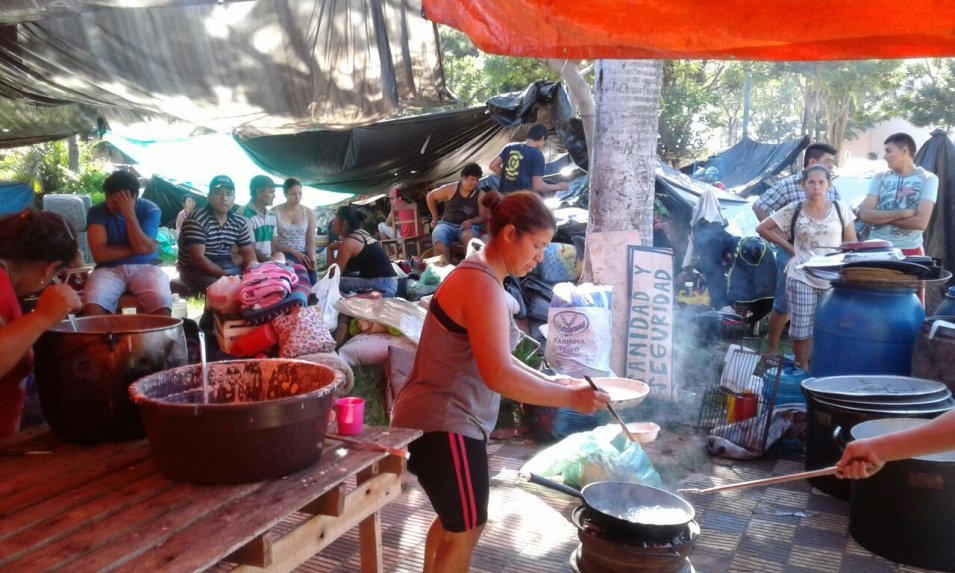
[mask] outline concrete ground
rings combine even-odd
[[[913,573],[927,570],[893,563],[872,554],[857,544],[848,534],[849,504],[815,490],[805,481],[714,495],[694,495],[687,498],[695,507],[702,533],[690,556],[697,573]],[[490,445],[492,486],[489,522],[472,561],[472,573],[546,573],[570,571],[568,559],[578,544],[575,527],[568,519],[577,501],[516,479],[516,470],[541,448],[533,442],[519,438],[505,442],[495,442]],[[400,573],[421,572],[424,539],[434,513],[413,476],[409,475],[403,495],[384,510],[382,517],[385,571]],[[805,468],[797,453],[790,459],[767,459],[744,461],[715,458],[701,471],[688,474],[678,482],[681,487],[703,487],[799,472]],[[359,571],[357,530],[352,531],[299,568],[300,573],[350,573]],[[651,460],[656,455],[650,446]]]

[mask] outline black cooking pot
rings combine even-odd
[[[660,541],[672,539],[684,533],[688,523],[695,517],[695,510],[688,502],[676,495],[654,487],[634,483],[610,481],[589,483],[581,491],[531,473],[529,479],[533,483],[579,498],[591,512],[591,518],[603,529],[613,532],[623,533],[646,540]]]
[[[895,562],[936,570],[955,571],[955,545],[950,537],[955,526],[955,450],[944,453],[891,462],[871,478],[851,481],[850,532],[858,543],[874,553]],[[925,424],[926,420],[907,418],[886,418],[862,423],[852,428],[851,434],[854,439],[871,438]]]
[[[848,429],[867,421],[885,418],[932,418],[952,408],[954,404],[945,385],[937,382],[902,376],[862,375],[813,378],[802,381],[802,389],[807,399],[807,423],[806,470],[820,469],[834,465],[841,458],[841,451],[833,436],[839,428]],[[829,476],[809,479],[813,486],[830,495],[848,501],[851,487],[848,481]]]

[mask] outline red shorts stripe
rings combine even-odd
[[[454,465],[455,475],[462,507],[462,515],[467,528],[472,528],[476,517],[471,510],[471,506],[468,502],[469,499],[473,499],[473,492],[469,492],[470,480],[467,474],[467,464],[464,452],[464,447],[459,435],[449,433],[449,445]]]

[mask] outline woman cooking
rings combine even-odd
[[[426,539],[424,569],[426,573],[468,572],[472,553],[487,519],[489,495],[487,439],[496,422],[501,394],[522,403],[569,408],[588,414],[605,406],[610,396],[594,390],[583,380],[546,377],[511,358],[520,336],[510,314],[502,282],[507,275],[523,277],[542,261],[544,249],[550,242],[556,227],[554,217],[535,192],[516,192],[504,198],[497,192],[488,192],[481,202],[490,212],[489,225],[492,238],[484,249],[464,261],[446,278],[432,300],[409,379],[396,398],[391,421],[393,426],[420,429],[425,434],[409,446],[409,470],[417,475],[437,514]]]
[[[812,333],[815,310],[819,299],[830,286],[828,281],[814,277],[798,267],[814,256],[829,254],[842,243],[856,240],[854,224],[855,216],[849,206],[840,201],[833,201],[826,198],[831,181],[831,175],[827,168],[820,164],[814,164],[803,171],[801,184],[806,194],[806,200],[792,203],[775,212],[756,227],[759,235],[787,251],[792,257],[786,268],[787,278],[786,291],[790,307],[790,330],[796,362],[802,369],[808,369],[812,353]]]
[[[397,275],[388,256],[377,241],[367,232],[360,228],[364,215],[354,207],[344,206],[337,211],[332,223],[332,232],[343,240],[329,247],[329,253],[337,251],[335,260],[343,274],[339,284],[342,293],[374,290],[381,292],[384,298],[393,298],[397,292]],[[347,276],[355,273],[359,276]]]
[[[276,226],[272,242],[272,253],[284,253],[286,258],[291,262],[301,264],[307,269],[310,281],[313,285],[316,280],[316,221],[314,212],[301,204],[303,193],[301,182],[294,178],[287,178],[283,184],[283,190],[287,201],[273,208],[276,218]]]
[[[80,310],[82,303],[77,291],[65,284],[54,284],[56,275],[74,261],[79,251],[74,234],[64,219],[52,213],[25,211],[0,219],[0,345],[4,350],[0,355],[0,438],[18,432],[26,392],[21,381],[32,372],[33,362],[32,346],[44,332],[64,319],[68,313]],[[35,310],[27,315],[22,315],[19,299],[42,289]]]

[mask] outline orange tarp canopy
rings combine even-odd
[[[788,0],[743,1],[739,0],[422,0],[426,18],[461,30],[484,52],[524,57],[571,59],[723,59],[804,61],[955,56],[955,7],[950,1],[938,0],[891,1],[885,0],[841,0],[818,3]]]

